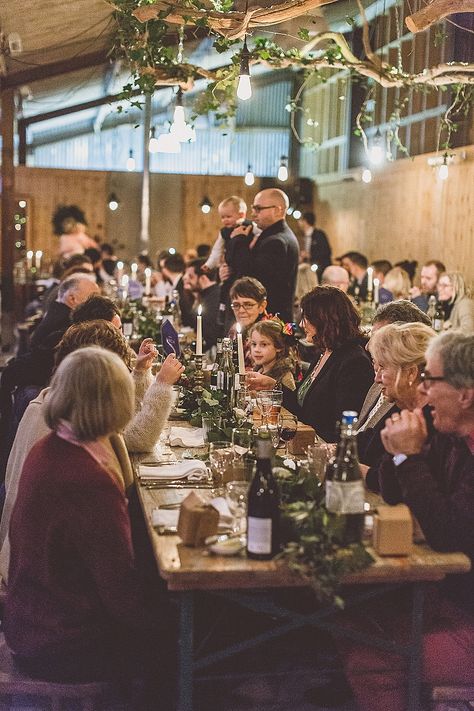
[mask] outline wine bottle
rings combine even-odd
[[[436,309],[432,323],[433,330],[437,333],[442,332],[444,327],[445,315],[443,307],[441,303],[437,301]]]
[[[431,295],[428,300],[428,304],[427,315],[431,322],[432,326],[433,326],[434,321],[436,312],[437,300],[435,295]]]
[[[215,361],[212,368],[210,378],[210,389],[214,391],[218,390],[218,374],[221,369],[222,365],[222,339],[217,339],[216,350],[216,356]]]
[[[325,482],[326,492],[326,507],[329,512],[337,517],[336,526],[336,539],[343,545],[360,542],[362,538],[364,523],[364,517],[365,491],[358,459],[356,433],[357,413],[352,411],[344,411],[341,423],[340,437],[335,456],[330,461],[327,466]]]
[[[135,323],[136,313],[135,309],[133,305],[128,302],[124,307],[122,311],[121,319],[122,323],[122,330],[124,337],[128,340],[133,336]]]
[[[169,304],[170,316],[168,316],[176,330],[179,331],[182,325],[181,321],[180,298],[178,290],[174,289],[172,293],[171,299]]]
[[[279,550],[279,494],[276,482],[273,475],[271,462],[272,446],[270,435],[262,431],[257,440],[256,454],[257,458],[255,474],[249,490],[248,499],[247,526],[247,556],[252,559],[267,560],[275,556]]]

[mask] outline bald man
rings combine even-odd
[[[278,313],[284,321],[293,321],[293,308],[299,253],[298,240],[285,221],[289,201],[287,195],[281,190],[272,188],[263,190],[256,195],[252,207],[252,219],[262,232],[249,245],[243,240],[239,241],[238,250],[238,258],[244,275],[253,277],[259,280],[267,290],[268,300],[268,311],[273,314]]]
[[[343,267],[332,265],[325,268],[322,274],[322,285],[328,285],[335,286],[347,293],[349,286],[349,276],[346,270]]]

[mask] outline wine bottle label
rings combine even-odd
[[[326,480],[326,507],[329,512],[340,514],[357,514],[364,513],[365,494],[362,480],[349,482],[331,481]]]
[[[123,334],[125,337],[129,337],[132,335],[133,329],[133,323],[131,322],[124,322],[123,325]]]
[[[443,327],[443,322],[439,319],[435,319],[433,323],[433,329],[437,332],[441,331]]]
[[[268,519],[258,518],[249,516],[248,519],[247,542],[247,548],[250,553],[259,554],[271,554],[272,550],[272,520]]]

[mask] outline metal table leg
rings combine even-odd
[[[407,711],[418,711],[420,702],[420,696],[422,677],[422,645],[423,623],[424,585],[421,583],[414,583],[413,588],[412,618],[411,623],[411,638],[408,661],[409,666],[408,673],[408,688]]]
[[[178,654],[178,711],[192,711],[193,707],[193,644],[194,622],[194,600],[193,591],[180,593],[179,645]]]

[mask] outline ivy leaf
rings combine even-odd
[[[297,32],[299,38],[308,42],[310,38],[309,31],[307,28],[302,27],[298,29],[298,34]]]

